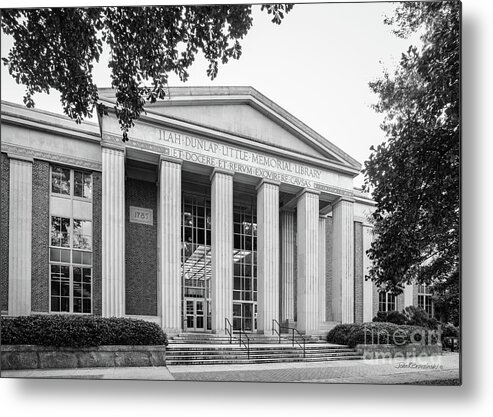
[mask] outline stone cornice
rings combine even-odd
[[[79,167],[91,170],[100,171],[102,170],[102,164],[98,162],[78,157],[77,158],[55,153],[42,151],[16,145],[6,143],[2,143],[1,147],[1,151],[8,154],[17,155],[24,159],[28,158],[33,159],[45,160],[45,161],[58,163],[64,165]]]

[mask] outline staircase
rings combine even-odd
[[[303,342],[299,336],[295,338],[299,341],[293,345],[292,338],[288,339],[283,337],[280,344],[278,336],[268,336],[260,334],[249,334],[249,349],[244,344],[240,345],[238,339],[239,335],[235,334],[232,345],[228,336],[220,336],[212,334],[184,333],[170,338],[166,354],[166,365],[201,365],[224,364],[248,364],[302,362],[318,362],[340,360],[354,360],[363,358],[355,350],[346,346],[330,344],[322,341],[315,336],[305,336],[305,355],[302,350]]]

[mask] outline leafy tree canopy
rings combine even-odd
[[[143,111],[144,104],[164,98],[169,74],[176,73],[182,81],[188,80],[188,71],[198,52],[202,52],[209,63],[207,74],[213,80],[217,75],[219,62],[225,64],[231,59],[238,59],[242,52],[240,41],[248,32],[252,25],[251,5],[224,5],[220,6],[116,7],[86,8],[2,9],[2,29],[4,33],[13,36],[14,44],[7,57],[2,58],[16,82],[26,85],[24,103],[29,107],[34,107],[33,94],[40,92],[49,93],[51,88],[59,91],[64,112],[79,123],[91,114],[98,101],[98,93],[92,74],[94,63],[99,61],[105,43],[109,46],[112,86],[116,91],[116,103],[115,110],[126,141],[128,131]],[[260,7],[272,16],[272,22],[280,24],[285,14],[292,10],[292,5],[270,4]],[[100,106],[97,111],[105,111]]]
[[[379,286],[396,293],[401,292],[404,283],[417,282],[435,285],[438,292],[447,297],[451,295],[454,300],[446,299],[450,306],[458,302],[460,198],[460,66],[460,2],[410,2],[400,4],[393,17],[386,19],[386,23],[393,25],[396,36],[405,37],[416,31],[421,32],[422,47],[411,46],[403,55],[394,74],[385,73],[378,81],[370,83],[370,87],[380,98],[374,109],[385,116],[382,128],[386,135],[386,141],[374,148],[364,168],[366,190],[371,191],[377,207],[372,215],[375,237],[368,254],[373,263],[368,276]]]

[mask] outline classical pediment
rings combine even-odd
[[[360,169],[359,163],[320,135],[270,100],[251,87],[177,87],[168,89],[169,96],[164,100],[159,101],[146,107],[148,113],[156,114],[234,135],[257,142],[281,148],[307,156],[323,159],[353,168]],[[104,100],[114,101],[114,90],[108,89],[100,89],[100,97]]]

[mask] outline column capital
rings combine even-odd
[[[264,184],[268,184],[273,185],[280,186],[281,183],[278,181],[267,179],[263,178],[265,179],[260,180],[256,187],[255,188],[257,192]]]
[[[211,182],[216,173],[227,175],[234,176],[234,171],[232,171],[220,168],[214,168],[211,174],[210,175]]]
[[[333,207],[340,203],[345,201],[346,202],[353,203],[355,202],[354,198],[349,197],[345,196],[339,196],[332,204]]]
[[[34,159],[30,157],[17,154],[7,153],[7,157],[12,160],[16,160],[29,163],[29,162],[32,163],[34,162]]]
[[[162,161],[163,162],[168,162],[177,164],[182,165],[183,161],[182,159],[172,157],[163,155],[160,155],[159,161],[161,166]]]
[[[112,142],[101,142],[101,148],[104,150],[110,150],[119,151],[125,153],[125,149],[126,149],[124,145]]]

